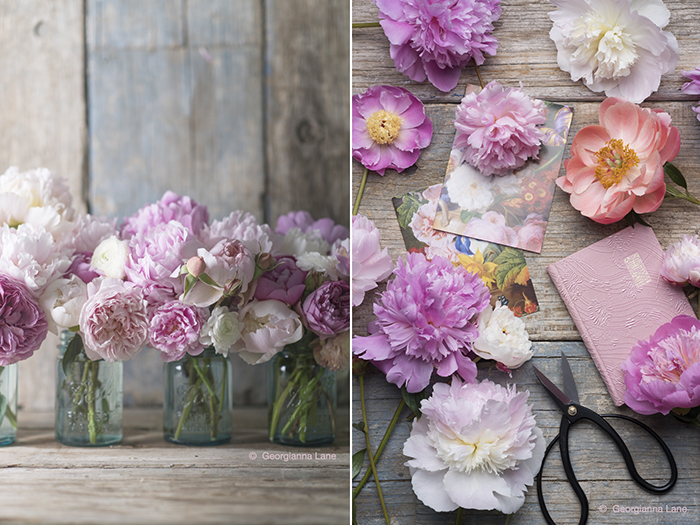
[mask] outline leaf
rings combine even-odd
[[[366,434],[365,429],[364,421],[360,421],[362,422],[352,424],[352,427],[359,431]]]
[[[641,224],[645,226],[650,227],[650,226],[642,217],[642,216],[637,213],[632,209],[624,218],[627,223],[631,226],[633,226],[637,223]]]
[[[404,197],[402,204],[396,209],[397,213],[397,217],[401,228],[407,228],[412,220],[415,213],[420,207],[421,203],[420,199],[410,193]]]
[[[476,212],[466,210],[462,210],[460,214],[460,221],[465,224],[466,224],[471,221],[471,219],[478,215],[478,213]]]
[[[499,289],[503,290],[514,283],[524,268],[526,268],[526,261],[522,251],[511,248],[505,248],[498,257],[495,258],[493,262],[498,265],[495,272],[496,280],[496,284]]]
[[[76,334],[70,342],[66,350],[62,359],[62,368],[65,376],[69,376],[72,364],[77,358],[83,350],[84,347],[82,339],[80,335]]]
[[[404,385],[401,389],[402,396],[406,404],[413,413],[416,418],[421,418],[420,402],[427,397],[426,391],[425,389],[419,392],[415,393],[408,393]]]
[[[686,190],[687,190],[687,183],[684,176],[678,168],[674,165],[668,162],[664,166],[664,172],[668,175],[672,182]]]
[[[184,296],[185,298],[197,282],[197,278],[190,274],[189,273],[186,277],[185,281]]]
[[[1,426],[6,413],[7,405],[7,398],[2,394],[0,394],[0,424]]]
[[[204,273],[199,276],[200,280],[206,284],[213,287],[220,288],[220,286],[212,279],[205,273]]]
[[[353,454],[352,459],[352,472],[351,479],[354,479],[360,472],[363,466],[366,449],[362,449]]]

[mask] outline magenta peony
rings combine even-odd
[[[0,324],[0,366],[7,366],[31,357],[35,351],[39,349],[47,334],[48,328],[48,323],[42,310],[23,285],[4,275],[0,275]]]
[[[87,357],[92,360],[104,359],[111,362],[128,360],[140,352],[148,337],[149,324],[146,311],[146,303],[141,289],[132,283],[113,278],[95,280],[88,284],[88,298],[80,312],[79,325]]]
[[[411,459],[405,464],[409,467],[414,492],[424,504],[437,511],[452,511],[459,507],[482,510],[496,510],[508,514],[516,512],[525,501],[526,485],[532,485],[545,453],[545,443],[542,432],[536,425],[531,406],[527,402],[529,392],[517,392],[513,386],[506,388],[486,380],[475,384],[464,383],[455,377],[450,384],[436,383],[431,397],[421,402],[421,418],[414,421],[410,436],[404,445],[403,454]]]
[[[671,245],[664,254],[664,259],[660,271],[661,276],[667,281],[679,285],[684,286],[690,284],[700,288],[700,239],[695,235],[683,235],[682,240]]]
[[[649,339],[639,342],[632,348],[630,357],[621,365],[625,373],[626,390],[624,394],[624,401],[631,408],[641,414],[668,413],[676,408],[692,408],[700,405],[700,321],[690,316],[680,315],[660,327]]]
[[[379,231],[371,220],[359,215],[354,215],[352,221],[352,306],[359,306],[363,301],[366,292],[376,287],[378,281],[384,280],[393,272],[393,262],[387,252],[387,248],[381,249],[379,242]]]
[[[465,148],[460,162],[467,162],[481,171],[483,175],[505,175],[522,166],[530,158],[537,158],[543,133],[538,126],[546,122],[546,110],[543,102],[532,99],[520,89],[514,88],[504,89],[502,85],[495,81],[490,83],[478,93],[468,93],[462,100],[456,111],[456,119],[454,123],[457,133],[453,148]]]
[[[681,91],[686,94],[700,95],[700,68],[697,68],[693,71],[682,71],[681,73],[691,81],[682,85]],[[698,115],[697,117],[700,121],[700,105],[693,107],[693,109]]]
[[[370,336],[353,338],[353,351],[355,355],[371,362],[385,373],[388,381],[401,387],[405,385],[408,392],[418,392],[427,387],[434,371],[445,378],[457,372],[465,381],[473,381],[476,376],[476,366],[469,356],[473,342],[478,335],[475,317],[489,305],[490,293],[477,274],[469,273],[460,266],[456,267],[442,256],[429,261],[421,253],[408,253],[405,260],[400,260],[394,273],[395,278],[389,282],[385,291],[374,305],[376,320],[368,326]]]
[[[676,157],[680,147],[680,135],[678,129],[671,125],[671,117],[662,110],[643,108],[620,98],[608,98],[600,106],[600,125],[589,125],[580,130],[573,139],[571,147],[571,158],[564,163],[566,175],[557,179],[556,184],[570,195],[570,203],[585,216],[603,224],[613,223],[625,217],[632,210],[640,214],[655,211],[661,205],[666,191],[663,165]]]
[[[345,281],[327,281],[306,297],[302,306],[305,322],[308,328],[323,339],[348,331],[350,322],[350,287]]]
[[[183,358],[185,354],[200,355],[204,349],[199,340],[204,321],[203,312],[197,308],[186,305],[178,301],[172,301],[164,304],[155,310],[150,322],[150,330],[149,341],[151,346],[161,352],[160,359],[165,362],[177,361]]]
[[[404,88],[388,86],[376,86],[369,88],[365,93],[352,96],[352,146],[353,158],[357,160],[366,168],[383,176],[387,168],[400,172],[414,164],[420,155],[420,150],[430,144],[433,130],[431,122],[426,115],[422,102]]]
[[[403,73],[412,80],[420,82],[427,78],[435,87],[445,92],[452,90],[458,83],[462,68],[472,59],[479,65],[485,61],[484,54],[496,55],[498,42],[492,34],[493,24],[501,15],[500,0],[374,0],[379,10],[380,22],[390,43],[390,53],[398,71]]]

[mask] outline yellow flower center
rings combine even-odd
[[[606,189],[619,183],[627,173],[630,168],[638,166],[639,160],[635,151],[625,144],[619,139],[612,139],[607,142],[605,146],[595,153],[598,163],[595,170],[595,176]]]
[[[397,137],[402,124],[403,120],[399,115],[384,110],[380,110],[370,115],[366,122],[366,128],[371,138],[378,144],[392,144]]]

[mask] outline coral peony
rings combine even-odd
[[[358,306],[363,302],[366,291],[376,288],[378,282],[387,278],[393,270],[393,262],[387,252],[387,248],[381,249],[379,242],[380,233],[372,221],[360,215],[355,215],[352,220],[352,306]]]
[[[352,147],[353,157],[369,170],[374,171],[383,176],[387,168],[400,172],[414,164],[420,155],[420,150],[430,144],[433,130],[431,121],[426,115],[422,102],[404,88],[388,86],[373,86],[362,94],[352,96]]]
[[[664,259],[660,270],[660,274],[666,281],[683,286],[690,284],[700,288],[700,239],[695,235],[684,235],[682,240],[671,245],[664,254]]]
[[[669,23],[670,13],[661,0],[619,0],[612,2],[601,0],[550,0],[559,10],[548,13],[554,23],[549,35],[557,46],[559,67],[570,74],[573,81],[581,79],[588,88],[596,92],[604,91],[607,96],[622,97],[632,102],[640,103],[659,87],[661,76],[674,71],[678,60],[678,43],[672,34],[661,29]]]
[[[434,371],[445,378],[457,372],[466,381],[474,381],[477,367],[468,355],[477,336],[476,317],[489,303],[489,291],[478,276],[452,264],[449,260],[438,256],[429,262],[421,253],[408,253],[405,260],[400,260],[394,273],[395,277],[373,307],[377,320],[368,326],[370,335],[366,337],[355,337],[353,341],[353,353],[371,362],[385,373],[388,381],[401,387],[405,385],[409,392],[418,392],[427,387]]]
[[[700,321],[690,316],[680,315],[660,327],[648,340],[640,341],[632,348],[630,356],[621,366],[626,373],[625,378],[626,390],[624,394],[624,402],[631,408],[640,414],[667,413],[676,408],[692,408],[700,405]]]
[[[640,214],[654,211],[661,205],[666,191],[663,165],[677,156],[680,145],[680,135],[678,129],[671,125],[671,117],[662,110],[641,108],[633,103],[617,98],[608,98],[600,106],[600,125],[587,126],[577,133],[571,145],[571,158],[564,163],[566,175],[557,179],[557,185],[570,195],[571,204],[584,215],[599,223],[608,224],[622,219],[632,210]]]
[[[42,310],[23,285],[3,275],[0,275],[0,324],[0,366],[7,366],[31,357],[35,351],[39,349],[47,334],[48,328],[48,323]]]
[[[458,83],[461,71],[472,58],[479,65],[485,61],[484,54],[496,55],[498,42],[492,34],[493,24],[501,15],[500,0],[414,0],[374,0],[379,10],[380,22],[390,43],[390,53],[398,71],[403,73],[412,80],[420,82],[427,78],[435,87],[445,92],[452,90]]]
[[[455,377],[450,385],[442,383],[435,384],[431,398],[421,401],[421,418],[414,421],[410,436],[404,445],[403,454],[411,459],[405,464],[409,467],[414,492],[423,503],[437,511],[452,511],[459,507],[482,510],[496,510],[508,514],[516,512],[525,501],[526,485],[532,485],[545,453],[545,443],[542,432],[536,425],[531,406],[527,402],[529,392],[517,392],[514,387],[503,387],[487,380],[476,384],[463,383]]]
[[[453,148],[463,148],[463,154],[459,162],[467,162],[479,170],[484,175],[505,175],[522,166],[530,158],[537,158],[543,134],[538,126],[546,122],[546,109],[542,101],[532,99],[519,88],[504,89],[502,85],[495,81],[490,83],[478,93],[472,92],[465,95],[457,109],[454,123],[457,133]]]

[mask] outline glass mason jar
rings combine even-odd
[[[304,446],[317,446],[333,442],[335,437],[336,387],[336,372],[316,363],[312,350],[304,345],[297,344],[287,346],[269,361],[267,374],[268,382],[268,408],[269,440],[278,444]]]
[[[231,372],[227,357],[216,353],[212,346],[197,356],[187,355],[179,361],[164,363],[164,408],[163,419],[165,440],[177,444],[199,446],[219,445],[230,441],[232,433],[232,409]]]
[[[122,400],[123,362],[93,361],[80,357],[71,364],[67,374],[63,371],[62,356],[74,334],[64,331],[61,335],[61,353],[57,362],[55,428],[56,440],[65,445],[86,447],[115,445],[122,440]]]
[[[17,425],[17,363],[0,368],[0,446],[8,445],[14,442],[16,437]]]

